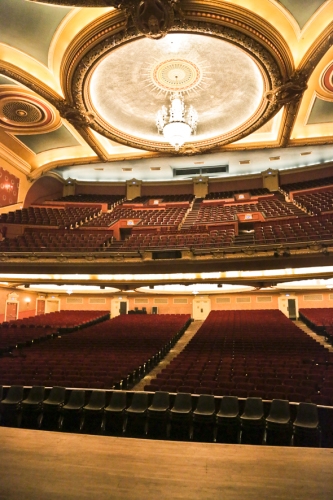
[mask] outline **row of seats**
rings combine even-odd
[[[287,445],[320,446],[319,417],[316,404],[300,403],[297,407],[296,418],[292,421],[289,400],[273,400],[269,406],[268,415],[265,416],[264,405],[261,398],[246,398],[241,412],[238,397],[227,396],[217,399],[210,395],[202,394],[194,402],[190,393],[178,393],[171,401],[171,394],[161,391],[150,395],[144,392],[134,392],[129,404],[128,395],[125,391],[114,391],[107,404],[107,393],[103,391],[92,391],[87,402],[85,391],[76,389],[71,391],[66,402],[66,389],[62,387],[54,387],[46,398],[44,386],[34,386],[24,398],[24,386],[11,386],[0,404],[1,425],[13,425],[32,426],[36,428],[66,430],[136,436],[216,442],[251,444]]]
[[[130,203],[131,204],[148,204],[152,200],[159,200],[164,203],[186,202],[191,203],[194,198],[194,194],[168,194],[170,195],[165,195],[147,196],[149,195],[135,197],[134,199],[130,200],[124,202],[124,204]]]
[[[311,401],[329,405],[333,404],[333,355],[323,346],[307,335],[279,311],[275,310],[255,311],[245,310],[243,311],[212,311],[196,334],[179,354],[148,383],[144,390],[190,391],[198,393],[227,394],[241,397],[258,396],[269,399],[284,398],[294,401]]]
[[[113,231],[88,231],[76,229],[69,231],[65,231],[54,229],[34,231],[27,227],[22,235],[12,239],[6,239],[0,242],[0,251],[9,252],[28,252],[26,251],[41,252],[46,251],[50,252],[69,251],[81,252],[103,250],[107,248],[112,244],[113,236]]]
[[[88,203],[103,204],[107,204],[109,210],[120,203],[124,201],[125,199],[123,195],[107,194],[78,194],[74,195],[70,195],[60,198],[56,201],[62,201],[66,203]]]
[[[85,227],[109,227],[120,219],[139,220],[137,225],[144,226],[158,226],[169,225],[177,227],[183,220],[188,209],[188,207],[180,206],[182,207],[151,208],[143,209],[127,208],[126,205],[118,205],[111,212],[103,213],[99,217],[84,224]]]
[[[105,320],[109,319],[110,314],[104,311],[84,311],[68,310],[39,315],[28,318],[3,322],[0,326],[0,354],[22,347],[45,340],[51,339],[58,334],[75,330],[89,326]]]
[[[74,227],[97,216],[100,212],[100,206],[73,206],[64,208],[42,207],[34,207],[30,207],[6,213],[0,215],[0,224],[42,225],[62,227],[67,228]]]
[[[101,388],[124,387],[139,380],[155,366],[164,357],[183,334],[190,323],[190,314],[168,314],[166,315],[142,315],[138,323],[136,315],[121,315],[112,319],[75,331],[66,335],[56,336],[49,340],[16,350],[11,357],[0,357],[0,382],[4,385],[43,385],[47,386],[62,385],[69,387],[86,387]]]
[[[205,200],[227,199],[233,199],[237,194],[248,193],[253,197],[264,196],[270,195],[270,191],[266,188],[259,188],[255,189],[243,190],[225,191],[213,192],[210,193],[205,196]]]
[[[307,212],[316,215],[327,212],[333,212],[333,189],[330,190],[320,191],[299,194],[295,194],[293,198],[295,202],[298,206],[303,208],[307,210]]]
[[[331,177],[325,177],[325,178],[299,182],[286,184],[282,184],[280,188],[281,192],[285,194],[289,194],[291,192],[295,191],[315,189],[316,188],[328,186],[333,186],[333,177],[329,176]]]

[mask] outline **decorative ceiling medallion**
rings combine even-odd
[[[134,27],[117,33],[93,47],[82,56],[72,76],[71,93],[66,97],[82,115],[91,114],[92,118],[89,127],[110,139],[130,147],[164,153],[175,153],[172,147],[163,137],[156,135],[155,114],[165,96],[158,96],[162,92],[194,90],[191,100],[200,117],[197,135],[180,150],[180,154],[194,154],[235,142],[257,130],[278,112],[282,105],[278,99],[268,101],[266,94],[284,83],[279,64],[273,56],[261,43],[250,36],[228,27],[204,21],[184,21],[172,29],[176,30],[157,42],[141,37]],[[169,37],[198,37],[193,50],[193,39],[184,46],[182,40],[167,47]],[[140,49],[143,41],[152,43],[151,50],[146,50],[145,59]],[[153,69],[149,71],[150,81],[145,82],[143,76],[154,60],[157,61]],[[239,105],[236,113],[234,98],[238,96]],[[210,67],[201,68],[201,60],[206,64],[211,61]],[[153,54],[157,49],[164,46],[163,53]],[[232,91],[228,94],[226,83],[233,86]],[[214,59],[210,58],[213,44],[215,48]],[[252,66],[250,81],[247,69]],[[234,58],[235,53],[239,59],[236,64]],[[177,58],[170,57],[174,51]],[[218,40],[221,46],[216,50]],[[151,89],[160,90],[156,94]],[[201,52],[204,45],[206,52]]]
[[[161,62],[153,68],[151,75],[152,82],[156,85],[156,87],[164,91],[171,92],[177,91],[180,92],[185,92],[193,89],[199,85],[202,75],[198,66],[191,61],[178,59],[172,59]]]
[[[325,90],[329,92],[333,92],[333,64],[331,64],[325,71],[322,77],[322,85]]]
[[[30,96],[26,97],[21,94],[15,93],[10,94],[5,94],[0,96],[0,125],[8,127],[23,128],[35,128],[47,125],[51,121],[53,116],[51,112],[44,103]]]

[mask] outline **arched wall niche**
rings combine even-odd
[[[58,198],[63,195],[63,189],[64,185],[62,181],[59,180],[54,177],[46,175],[41,177],[37,180],[34,183],[30,188],[27,193],[24,202],[24,207],[30,206],[31,204],[42,203],[47,200],[53,200]]]

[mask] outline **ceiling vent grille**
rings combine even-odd
[[[202,175],[202,174],[206,175],[213,174],[228,173],[229,171],[229,165],[218,165],[214,166],[197,167],[183,168],[174,168],[173,171],[173,175],[174,177],[179,176],[185,176]]]

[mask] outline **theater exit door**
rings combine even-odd
[[[207,317],[211,310],[211,301],[209,297],[207,296],[202,296],[198,297],[193,298],[193,310],[192,314],[194,320],[205,320]]]

